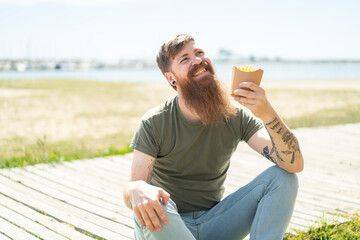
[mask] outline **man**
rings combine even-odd
[[[168,100],[163,104],[149,111],[142,119],[131,144],[134,152],[130,179],[124,189],[124,200],[127,206],[133,209],[135,221],[135,239],[242,239],[250,232],[250,239],[282,239],[292,214],[297,193],[298,183],[295,173],[303,170],[303,160],[297,140],[269,103],[262,88],[252,83],[241,83],[235,93],[235,98],[244,108],[235,108],[231,103],[229,94],[224,89],[217,78],[210,60],[190,35],[180,34],[163,44],[157,57],[157,63],[169,83],[179,94],[175,97]],[[276,164],[266,170],[245,186],[223,199],[224,183],[231,156],[240,141],[245,141],[253,149]]]

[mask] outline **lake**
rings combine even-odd
[[[305,63],[283,62],[258,62],[249,64],[264,70],[263,81],[290,80],[290,81],[303,80],[360,80],[360,63]],[[148,68],[138,69],[134,68],[112,69],[77,70],[52,70],[30,71],[21,72],[11,71],[0,72],[0,80],[21,79],[77,79],[103,81],[126,82],[161,82],[166,80],[159,69],[155,68]],[[214,63],[215,70],[220,79],[226,82],[230,81],[231,77],[233,64],[226,64]],[[240,63],[236,66],[246,65],[246,63]]]

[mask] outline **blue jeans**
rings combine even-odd
[[[277,166],[273,166],[264,171],[248,184],[228,196],[209,210],[186,213],[178,213],[176,205],[171,199],[168,202],[163,208],[168,219],[168,225],[162,224],[163,231],[157,232],[155,229],[152,233],[145,227],[141,226],[135,215],[135,240],[147,239],[166,240],[185,240],[189,239],[208,240],[225,240],[244,239],[250,232],[250,239],[261,240],[282,239],[285,232],[290,221],[293,211],[298,189],[298,182],[296,174],[291,174],[283,170]]]

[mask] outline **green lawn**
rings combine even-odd
[[[350,221],[345,222],[341,223],[333,222],[334,223],[329,223],[323,220],[318,224],[316,224],[305,231],[298,231],[297,234],[286,234],[283,240],[343,240],[356,240],[360,239],[360,217],[358,214],[354,214],[354,215],[350,217]]]
[[[143,83],[119,83],[71,80],[1,80],[0,85],[0,104],[1,108],[0,123],[0,168],[9,167],[17,167],[41,163],[46,163],[104,156],[125,153],[131,151],[128,146],[139,121],[142,115],[149,109],[157,105],[177,93],[166,83],[147,84]],[[337,88],[337,82],[333,82],[267,83],[264,88],[271,103],[292,129],[302,127],[311,127],[360,122],[360,86],[359,81],[341,83],[342,88]]]

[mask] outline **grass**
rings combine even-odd
[[[89,158],[126,153],[131,151],[128,146],[140,117],[150,108],[171,96],[172,92],[162,90],[162,84],[147,85],[145,89],[142,84],[114,83],[73,80],[13,80],[11,81],[0,81],[0,105],[2,109],[0,117],[0,168],[9,167],[19,167],[33,164],[66,161],[73,159]]]
[[[120,154],[130,152],[129,143],[141,117],[148,109],[157,105],[176,94],[167,84],[121,83],[87,81],[75,80],[55,80],[0,80],[0,168],[18,167],[42,163],[47,163]],[[264,87],[271,103],[292,129],[302,127],[311,127],[360,122],[360,81],[326,82],[264,82]]]
[[[323,220],[313,226],[311,226],[308,230],[304,231],[299,231],[295,234],[291,234],[287,233],[284,238],[284,240],[303,240],[307,239],[314,240],[336,240],[340,239],[353,240],[360,239],[360,217],[357,213],[352,216],[350,216],[350,220],[342,223],[336,222],[330,223]]]
[[[326,109],[322,109],[317,111],[313,113],[305,114],[295,117],[284,118],[284,120],[291,129],[309,127],[327,126],[334,125],[349,123],[356,123],[360,122],[360,103],[355,105],[350,105],[345,107],[341,107]]]
[[[112,145],[105,149],[91,149],[84,146],[77,147],[68,143],[58,144],[52,144],[46,145],[40,139],[36,145],[23,146],[22,153],[20,156],[14,156],[6,159],[2,159],[0,163],[0,168],[9,168],[22,166],[33,165],[43,163],[50,163],[66,161],[89,158],[103,157],[107,156],[120,155],[132,152],[132,149],[128,146],[124,148],[120,149],[113,145]]]

